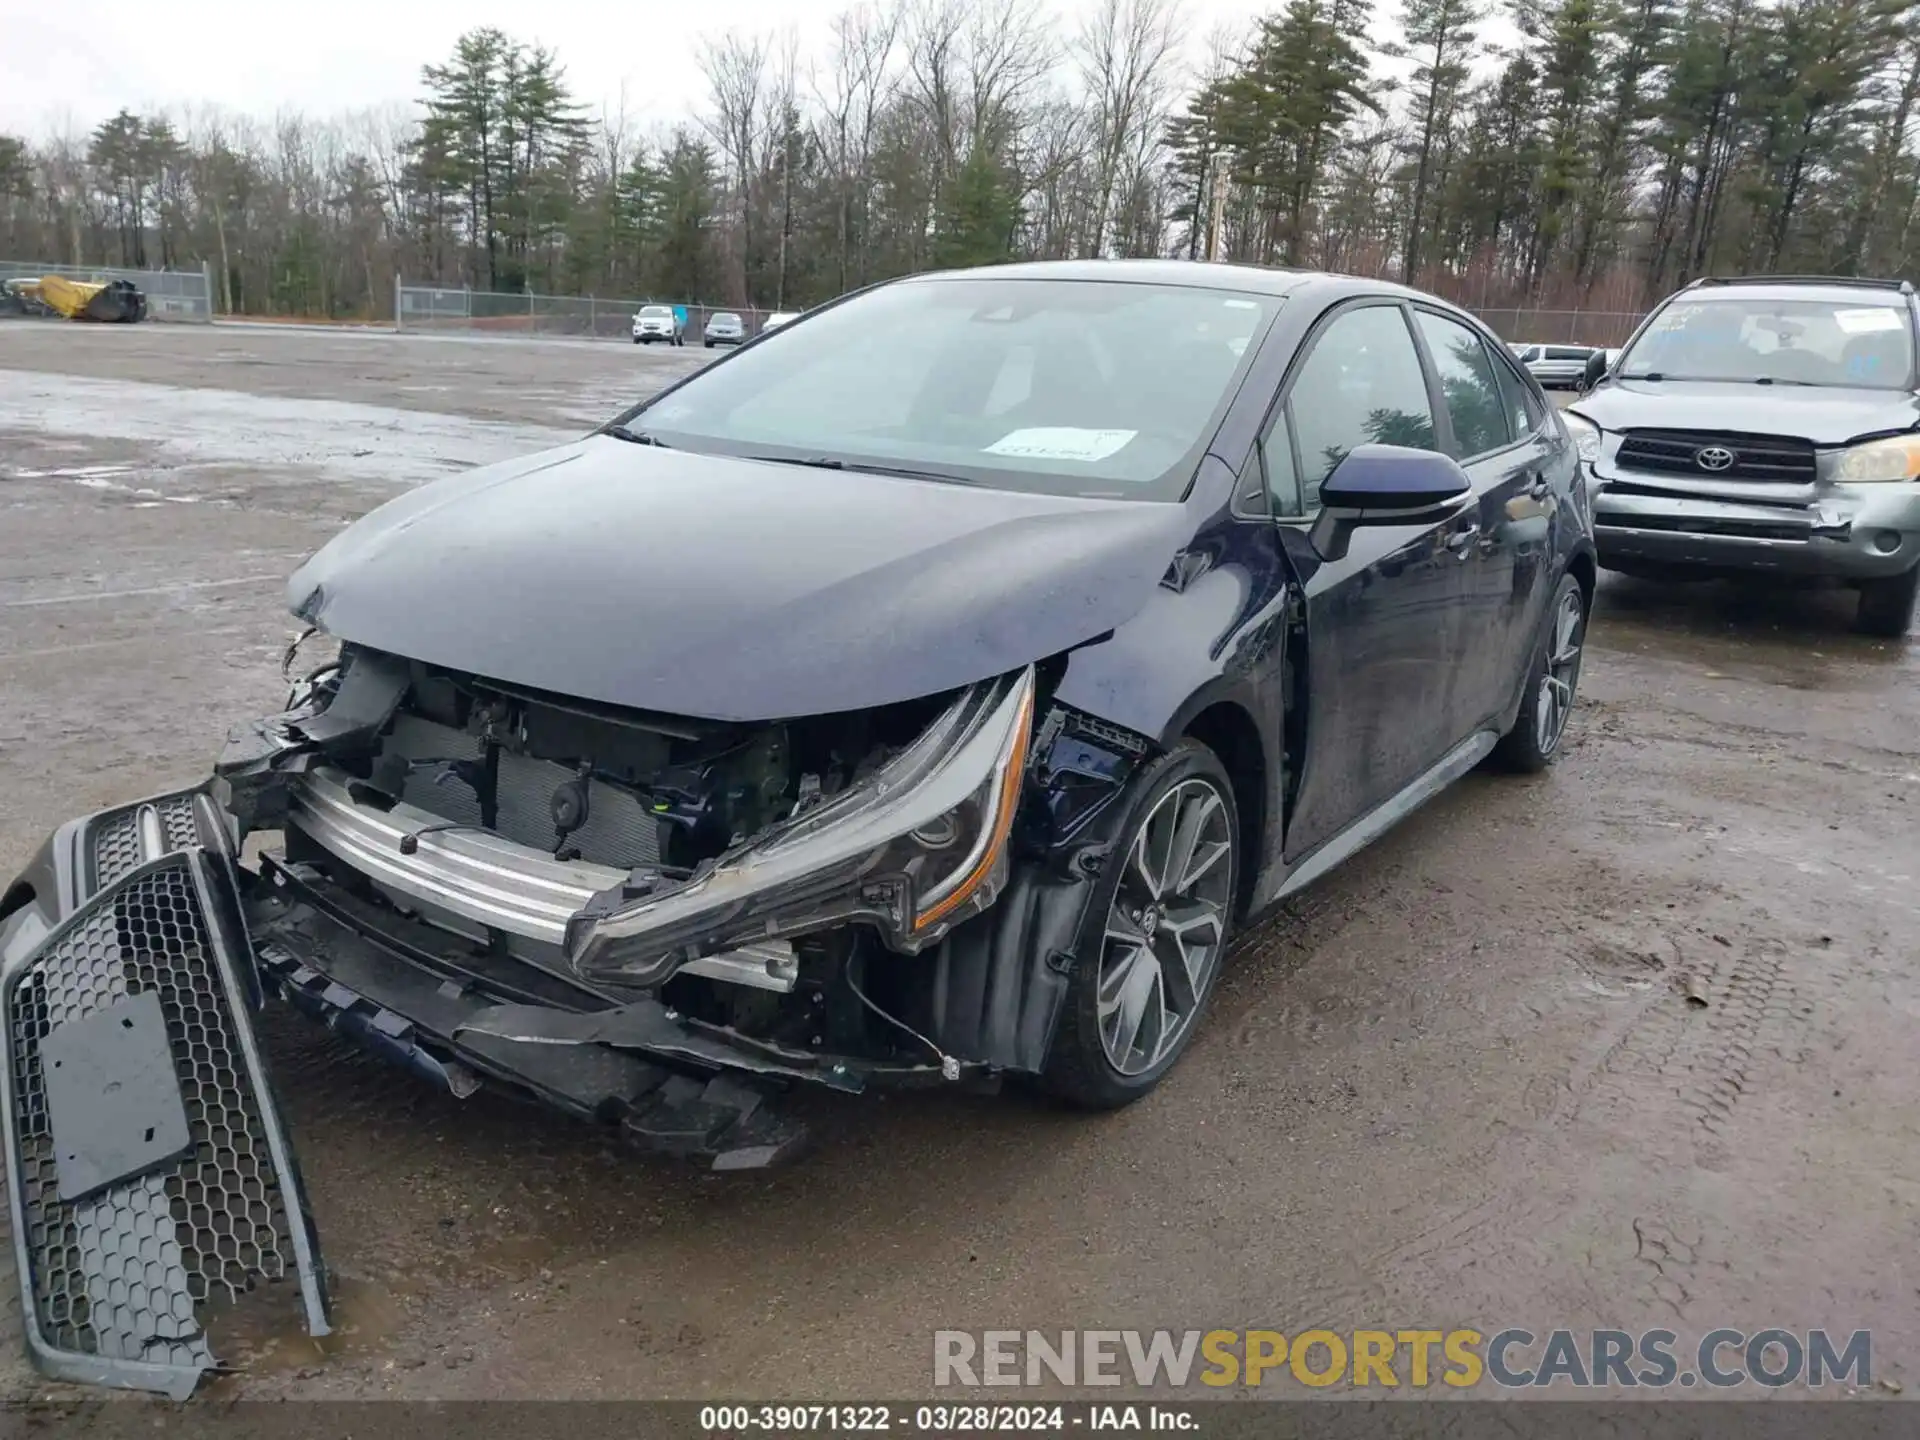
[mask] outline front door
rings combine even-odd
[[[1284,853],[1292,863],[1388,799],[1437,761],[1459,737],[1449,733],[1446,713],[1463,580],[1456,533],[1472,520],[1472,508],[1433,523],[1357,528],[1345,558],[1327,563],[1314,552],[1306,537],[1325,478],[1352,447],[1368,442],[1438,448],[1433,410],[1405,307],[1389,300],[1341,308],[1322,324],[1261,441],[1271,500],[1284,546],[1304,589],[1308,640],[1307,712],[1304,756]]]

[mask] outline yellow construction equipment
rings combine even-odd
[[[76,320],[129,323],[146,319],[147,297],[129,280],[85,281],[51,274],[38,279],[18,279],[7,281],[3,290],[16,309],[25,314],[50,314]]]

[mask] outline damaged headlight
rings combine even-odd
[[[656,985],[686,961],[746,945],[854,922],[871,923],[893,949],[913,954],[993,902],[1006,882],[1009,837],[1027,760],[1036,702],[1032,668],[967,689],[916,741],[869,777],[774,832],[725,854],[685,884],[659,895],[609,895],[583,910],[568,929],[568,956],[584,978],[631,985]]]

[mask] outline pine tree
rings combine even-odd
[[[1403,41],[1386,49],[1388,54],[1417,61],[1410,83],[1413,167],[1410,207],[1402,264],[1402,278],[1411,285],[1417,278],[1428,219],[1427,210],[1436,150],[1447,145],[1465,86],[1470,80],[1478,43],[1477,27],[1484,15],[1477,0],[1406,0],[1402,14]]]

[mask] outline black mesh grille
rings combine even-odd
[[[138,815],[143,806],[136,805],[101,816],[93,825],[90,836],[95,888],[104,888],[133,872],[142,862],[138,829]],[[192,794],[170,795],[151,802],[158,815],[168,851],[183,850],[197,843]]]
[[[1810,441],[1786,437],[1669,430],[1638,429],[1625,432],[1615,461],[1621,468],[1710,478],[1807,484],[1816,478],[1815,450]],[[1699,462],[1701,451],[1729,451],[1734,459],[1717,469]]]
[[[78,1355],[202,1368],[213,1364],[202,1329],[203,1307],[298,1273],[287,1203],[187,858],[182,854],[99,899],[51,941],[6,992],[17,1184],[35,1319],[45,1345]],[[55,1027],[146,991],[158,997],[181,1084],[192,1147],[184,1158],[70,1205],[61,1199],[41,1068],[41,1044]]]

